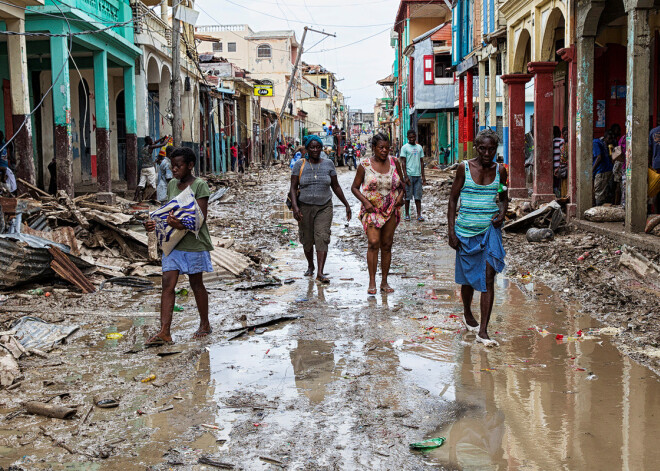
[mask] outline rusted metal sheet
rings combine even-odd
[[[72,255],[80,256],[80,251],[74,230],[71,226],[57,228],[57,229],[47,232],[32,229],[24,223],[21,231],[22,233],[36,236],[53,241],[54,242],[68,246]]]
[[[60,250],[56,247],[49,247],[48,252],[52,255],[53,259],[50,266],[59,276],[73,284],[87,294],[95,292],[95,287],[83,274],[77,266]]]
[[[0,206],[3,213],[9,215],[13,215],[17,213],[17,207],[19,212],[31,211],[35,209],[41,208],[41,204],[35,200],[14,198],[0,197]]]
[[[0,234],[0,288],[10,288],[43,278],[52,277],[54,273],[50,266],[52,257],[47,248],[53,246],[58,248],[65,253],[69,252],[69,247],[36,236],[25,234]],[[92,267],[92,265],[76,257],[69,256],[77,267],[83,269]]]

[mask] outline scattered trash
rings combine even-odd
[[[106,339],[119,339],[123,338],[123,334],[122,333],[114,332],[112,333],[110,333],[106,334]]]
[[[31,289],[27,291],[27,294],[32,295],[44,295],[45,293],[45,291],[43,289],[39,288],[35,289]]]
[[[181,297],[189,296],[188,295],[189,293],[187,289],[186,288],[182,288],[178,290],[176,290],[175,295]]]
[[[142,379],[141,380],[142,383],[146,383],[152,381],[156,379],[156,375],[154,374],[152,374]]]
[[[590,257],[591,256],[590,252],[584,252],[582,255],[577,258],[578,261],[582,261]]]
[[[208,429],[217,430],[222,430],[222,428],[215,425],[207,424],[200,424],[200,428],[201,427]]]
[[[167,411],[172,410],[174,409],[173,405],[168,405],[164,407],[161,409],[157,411],[160,412],[158,413]]]
[[[95,398],[95,404],[100,408],[114,408],[119,406],[119,401],[111,398],[105,398],[107,399],[96,400]]]
[[[660,267],[640,253],[630,247],[624,245],[622,248],[622,253],[619,262],[619,264],[628,268],[634,272],[642,278],[652,277],[653,278],[660,278]]]
[[[446,439],[445,437],[438,437],[440,438],[435,438],[409,444],[409,448],[416,449],[424,450],[436,448],[442,446]]]
[[[591,372],[590,372],[586,378],[585,379],[590,381],[597,380],[598,378],[598,376]]]
[[[293,284],[295,281],[295,279],[293,278],[288,278],[283,281],[283,284]]]
[[[267,328],[257,328],[253,331],[257,334],[262,334],[266,332],[267,330]]]
[[[175,304],[173,310],[175,312],[180,312],[184,311],[184,308],[181,306],[177,304]]]
[[[554,240],[554,233],[552,229],[548,228],[531,228],[526,232],[526,237],[528,242],[546,242]]]

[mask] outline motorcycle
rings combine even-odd
[[[348,166],[349,170],[356,169],[357,169],[357,164],[355,155],[355,151],[352,147],[348,149],[347,150],[345,154],[345,160]]]

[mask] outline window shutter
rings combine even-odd
[[[409,75],[408,80],[409,102],[409,106],[412,107],[414,106],[414,57],[410,57],[409,62]]]
[[[426,55],[423,57],[424,65],[423,63],[424,77],[424,85],[434,85],[434,55]]]

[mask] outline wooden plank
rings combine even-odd
[[[112,230],[117,232],[121,235],[125,237],[135,241],[141,244],[146,247],[148,247],[148,239],[147,235],[119,227],[106,220],[101,216],[100,216],[94,211],[88,211],[88,215],[90,216],[90,219]]]
[[[50,247],[48,250],[53,257],[53,261],[50,263],[51,267],[59,276],[75,285],[85,293],[92,293],[96,291],[94,285],[87,279],[76,265],[60,250],[56,247]]]
[[[53,196],[37,187],[20,178],[17,177],[16,180],[23,185],[29,189],[43,196],[47,197],[52,198]]]

